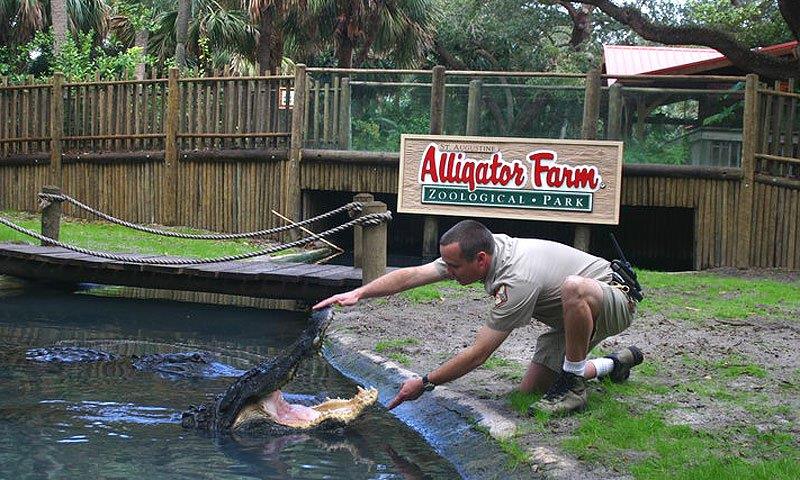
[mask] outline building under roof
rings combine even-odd
[[[603,45],[604,73],[611,75],[692,75],[696,74],[711,75],[743,75],[748,73],[734,66],[729,59],[716,50],[704,47],[641,46],[612,45]],[[798,45],[798,40],[760,48],[758,51],[776,56],[785,56],[792,55]],[[609,84],[614,83],[614,79],[610,79]]]

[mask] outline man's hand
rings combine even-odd
[[[411,378],[405,381],[398,394],[386,407],[390,410],[404,402],[415,400],[421,396],[424,391],[423,383],[421,378],[415,377],[416,378]]]
[[[335,304],[342,306],[351,306],[356,304],[360,300],[360,296],[356,293],[356,289],[348,292],[343,293],[332,296],[320,302],[313,306],[313,310],[318,310],[326,307],[330,305]]]

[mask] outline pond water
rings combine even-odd
[[[165,378],[156,373],[136,371],[131,365],[130,355],[203,350],[218,354],[221,364],[215,373],[223,375],[245,370],[289,344],[305,326],[306,314],[248,308],[104,297],[97,295],[0,291],[0,478],[215,478],[321,479],[326,478],[459,478],[455,468],[382,407],[370,408],[351,428],[324,434],[302,434],[253,439],[216,438],[180,427],[180,413],[190,404],[198,404],[223,390],[233,379],[225,376],[192,379]],[[329,366],[322,358],[305,361],[294,380],[283,390],[299,397],[310,396],[351,397],[357,386]],[[48,363],[26,360],[27,350],[55,345],[88,347],[120,355],[116,361],[88,363]]]

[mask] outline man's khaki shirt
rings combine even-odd
[[[526,325],[534,318],[554,328],[560,328],[563,321],[563,310],[561,302],[561,287],[567,276],[574,275],[590,278],[603,282],[610,281],[612,272],[608,261],[560,243],[545,240],[513,238],[503,234],[495,234],[495,248],[492,261],[484,283],[487,293],[495,298],[487,324],[492,330],[509,331]],[[435,263],[440,273],[447,276],[447,266],[440,257]]]

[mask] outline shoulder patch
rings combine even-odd
[[[503,305],[507,302],[508,298],[507,285],[502,284],[495,290],[494,295],[494,306],[499,307]]]

